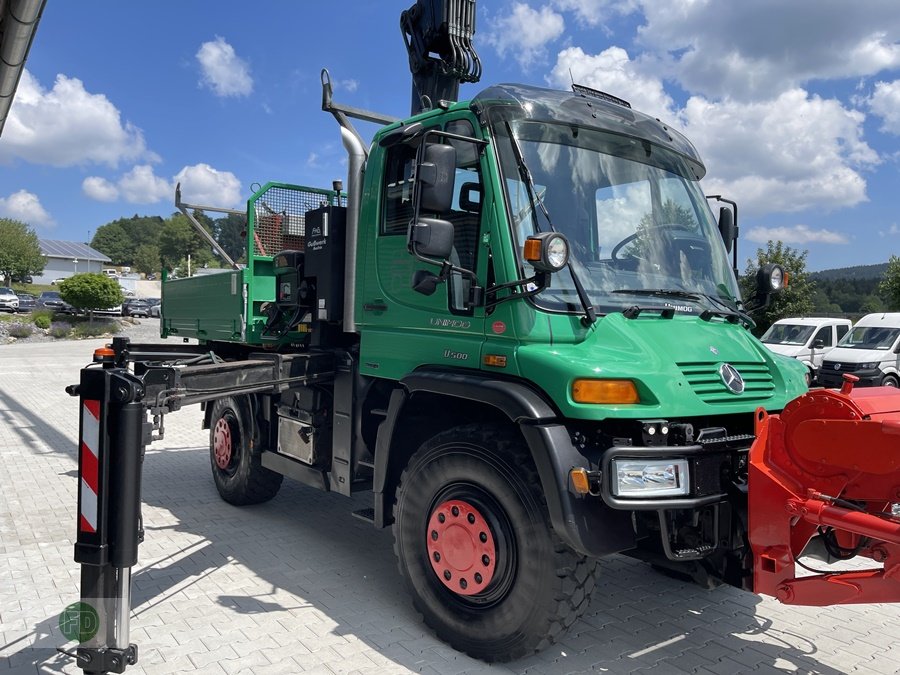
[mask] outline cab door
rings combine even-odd
[[[811,360],[815,369],[819,369],[822,364],[824,356],[835,344],[834,336],[835,326],[824,326],[817,331],[810,342]]]
[[[481,345],[484,340],[484,307],[472,308],[468,302],[472,279],[453,273],[429,295],[414,291],[411,281],[418,270],[438,274],[441,268],[419,261],[407,250],[408,227],[414,215],[413,207],[416,148],[404,144],[387,149],[383,158],[384,171],[378,196],[380,205],[374,239],[370,241],[365,287],[362,291],[360,319],[361,337],[361,373],[368,375],[398,379],[425,364],[479,369]],[[444,214],[422,214],[450,221],[454,227],[453,250],[450,257],[451,264],[477,272],[479,285],[483,285],[485,263],[482,242],[485,183],[480,147],[470,142],[447,141],[457,149],[452,208]],[[468,118],[447,121],[442,130],[475,139],[476,128]]]

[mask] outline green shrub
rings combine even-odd
[[[53,337],[58,339],[68,337],[72,330],[72,325],[65,322],[53,322],[50,327],[50,335]]]
[[[51,324],[51,320],[50,316],[43,315],[39,315],[34,317],[33,322],[36,327],[40,329],[48,329]]]
[[[10,336],[17,338],[26,338],[32,335],[33,331],[32,326],[28,324],[15,323],[10,325],[8,331]]]
[[[119,332],[120,328],[119,324],[115,322],[102,321],[104,322],[86,323],[79,323],[74,328],[74,337],[81,338],[97,337],[109,334],[114,334]]]
[[[49,321],[52,322],[54,315],[53,310],[43,309],[32,311],[31,316],[33,322],[38,326],[38,318],[45,318]]]

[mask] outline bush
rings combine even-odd
[[[123,302],[122,292],[117,282],[103,274],[85,273],[75,275],[64,280],[59,287],[59,291],[63,300],[77,309],[87,311],[110,308],[119,305]]]
[[[33,332],[32,326],[28,324],[16,323],[10,325],[8,331],[9,335],[16,338],[26,338],[31,336]]]
[[[52,310],[44,309],[37,309],[32,311],[31,316],[32,321],[37,325],[39,318],[46,318],[48,322],[52,322],[54,314]]]
[[[119,332],[120,328],[119,323],[104,321],[95,323],[79,323],[74,328],[74,337],[81,338],[97,337],[109,334],[114,334]]]
[[[50,335],[53,337],[58,339],[68,337],[72,329],[72,325],[65,322],[53,322],[50,326]]]
[[[36,327],[40,329],[48,329],[51,325],[51,317],[44,315],[38,315],[33,318],[33,322]]]

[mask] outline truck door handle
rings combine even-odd
[[[388,308],[388,306],[382,302],[376,301],[374,302],[366,303],[362,306],[365,311],[386,311]]]

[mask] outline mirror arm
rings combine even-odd
[[[513,291],[508,295],[490,300],[486,300],[485,307],[489,309],[494,307],[506,301],[519,298],[526,298],[535,296],[544,290],[549,286],[550,273],[538,271],[531,277],[517,280],[494,286],[485,290],[485,297],[494,296],[499,292],[525,286],[532,283],[536,285],[536,288],[517,292]]]

